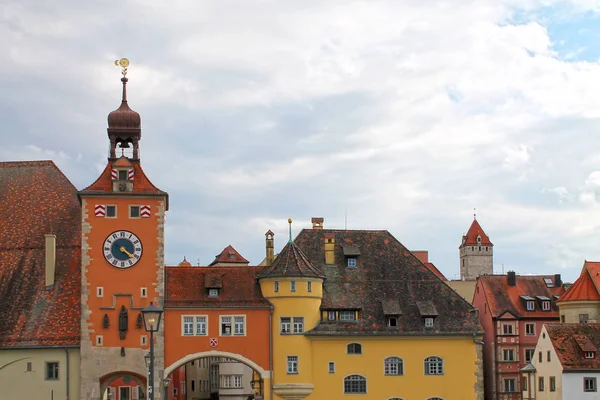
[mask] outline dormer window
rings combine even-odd
[[[346,256],[347,263],[347,267],[352,268],[356,268],[357,266],[357,259],[360,255],[360,249],[356,246],[343,246],[343,251],[345,258]]]
[[[424,318],[424,325],[426,328],[430,328],[434,326],[434,318],[432,317],[428,317]]]
[[[595,357],[595,352],[585,352],[584,355],[585,358],[588,359],[594,359]]]
[[[535,309],[535,302],[533,301],[527,301],[527,310],[530,311],[534,311]]]
[[[334,311],[328,311],[328,320],[331,321],[335,321],[336,319],[336,312]]]
[[[215,288],[210,288],[208,292],[208,297],[214,298],[219,297],[219,289]]]
[[[339,320],[344,321],[352,321],[356,320],[356,315],[355,311],[339,311]]]
[[[520,296],[520,298],[524,301],[525,305],[527,311],[535,311],[535,299],[529,296]]]
[[[543,301],[542,304],[542,309],[545,311],[549,311],[550,309],[550,301]]]
[[[398,327],[398,321],[397,317],[388,317],[387,323],[388,321],[388,327]]]
[[[353,268],[355,268],[357,265],[357,259],[355,257],[351,257],[347,259],[347,266]]]

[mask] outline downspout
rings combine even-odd
[[[66,400],[69,400],[69,382],[70,374],[69,357],[69,353],[68,348],[65,347],[64,350],[65,350],[66,358]]]
[[[270,395],[268,399],[273,400],[273,384],[274,380],[273,357],[273,321],[272,323],[273,317],[274,307],[272,302],[270,308],[269,323],[270,327],[269,334],[269,347],[270,367],[269,365],[270,371],[270,386],[269,393]]]

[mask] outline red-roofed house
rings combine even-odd
[[[533,390],[531,397],[537,400],[585,400],[600,399],[600,394],[598,388],[600,381],[600,323],[579,324],[564,323],[566,324],[548,324],[543,328],[535,350],[536,354],[532,362],[534,369],[530,386]]]
[[[585,261],[580,277],[575,281],[565,294],[558,299],[557,303],[560,309],[560,314],[561,322],[566,323],[575,323],[596,322],[600,322],[600,262]]]
[[[508,275],[483,275],[478,278],[472,303],[479,311],[480,321],[485,332],[483,349],[484,361],[486,399],[495,400],[510,400],[523,399],[521,391],[526,390],[520,378],[519,370],[527,365],[532,359],[538,336],[544,324],[560,322],[556,298],[565,293],[560,276],[520,276],[509,270]]]

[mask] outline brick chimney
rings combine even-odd
[[[561,274],[556,274],[554,275],[555,281],[555,287],[561,287],[562,285],[562,283]]]
[[[323,229],[324,218],[318,217],[313,217],[311,220],[313,229],[318,230]]]
[[[274,260],[274,233],[270,230],[269,230],[265,233],[266,243],[266,254],[265,265],[267,266],[271,266]]]
[[[507,274],[507,280],[508,286],[516,287],[516,275],[515,271],[508,271]]]
[[[428,251],[426,250],[421,250],[417,251],[412,251],[412,254],[418,258],[421,262],[425,264],[429,262],[428,259]]]
[[[56,253],[56,236],[53,234],[46,234],[45,237],[45,287],[53,286],[55,282],[55,275]]]

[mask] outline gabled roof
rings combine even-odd
[[[525,276],[515,275],[516,286],[508,286],[508,275],[483,275],[478,277],[477,286],[484,291],[486,300],[489,306],[492,317],[498,318],[507,311],[518,318],[536,318],[553,320],[559,318],[557,305],[551,300],[551,311],[543,311],[539,302],[535,303],[535,311],[527,311],[526,306],[526,301],[521,297],[526,296],[535,299],[538,295],[552,299],[554,295],[563,295],[565,292],[563,287],[548,287],[545,282],[545,278],[555,279],[554,275],[547,275]]]
[[[272,277],[309,277],[324,278],[325,276],[322,271],[322,270],[314,266],[300,249],[294,242],[288,242],[275,259],[272,265],[267,267],[259,274],[259,278]]]
[[[216,256],[214,261],[208,266],[214,266],[220,264],[231,266],[228,264],[235,264],[248,265],[249,261],[242,257],[237,250],[230,245],[228,245],[223,251]]]
[[[360,320],[354,322],[322,321],[306,335],[357,335],[380,336],[443,335],[471,335],[482,330],[473,307],[439,278],[387,231],[312,229],[303,229],[294,242],[316,268],[324,272],[325,277],[321,309],[359,309]],[[429,310],[422,308],[422,312],[438,312],[434,328],[425,328],[417,303],[423,301],[432,303]],[[356,268],[348,268],[343,249],[346,245],[360,248],[361,255]],[[325,264],[324,240],[327,235],[335,239],[334,255],[336,264],[332,265]],[[387,327],[386,313],[399,312],[397,328]]]
[[[96,181],[86,188],[80,191],[80,194],[87,195],[144,195],[152,195],[167,196],[167,209],[168,207],[168,194],[165,192],[157,188],[148,178],[145,174],[140,164],[139,160],[129,160],[134,168],[133,188],[133,192],[113,192],[113,181],[111,175],[111,171],[115,165],[113,164],[124,162],[120,159],[112,161],[109,160],[105,168]]]
[[[189,307],[200,308],[239,307],[269,307],[269,302],[263,298],[255,275],[263,268],[250,266],[245,268],[236,267],[216,266],[214,267],[165,267],[165,308]],[[215,283],[219,289],[219,297],[208,297],[208,288],[215,288]]]
[[[567,291],[567,292],[558,299],[558,302],[577,301],[600,301],[600,293],[592,278],[594,267],[588,266],[587,260],[583,268],[580,276]]]
[[[423,264],[433,272],[436,276],[444,281],[447,281],[447,279],[443,274],[442,272],[438,270],[438,269],[433,263],[429,262]]]
[[[476,219],[474,219],[467,233],[463,236],[461,246],[476,246],[480,245],[487,246],[493,246],[489,238],[485,233],[480,225]],[[480,243],[477,241],[478,235],[481,239]]]
[[[78,346],[80,341],[80,313],[81,211],[76,189],[52,161],[32,161],[28,162],[0,162],[0,305],[0,347],[57,346]],[[51,288],[45,289],[45,234],[56,234],[56,254],[55,283]]]
[[[565,324],[547,324],[545,327],[548,333],[549,338],[558,356],[560,362],[564,371],[573,370],[593,370],[600,371],[600,355],[598,351],[600,348],[600,324],[595,323],[579,324],[563,323]],[[594,358],[589,359],[584,356],[584,352],[595,352]]]

